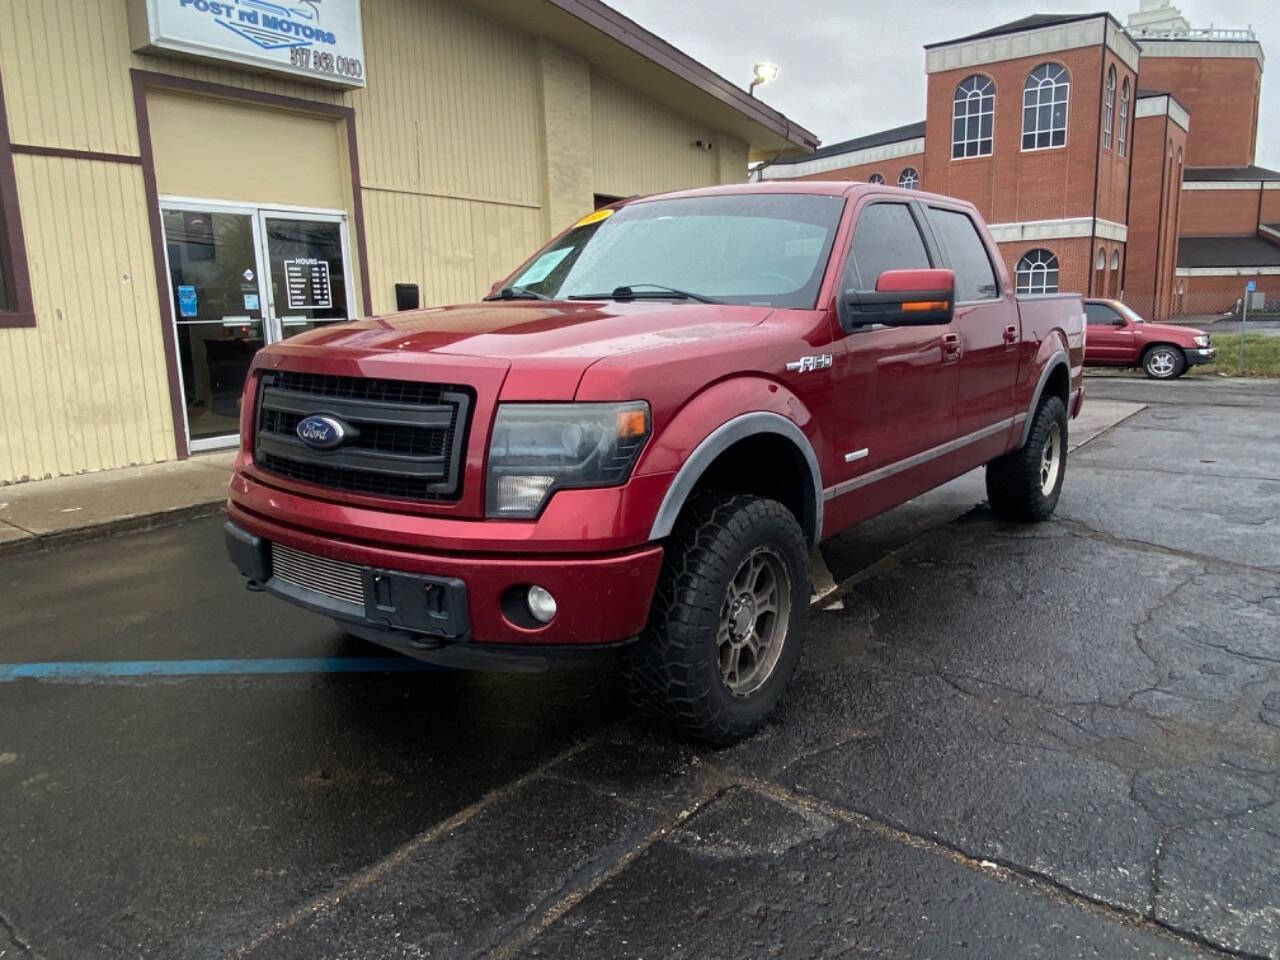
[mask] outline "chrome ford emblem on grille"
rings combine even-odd
[[[311,415],[300,420],[296,429],[297,436],[308,446],[318,449],[332,449],[341,445],[346,438],[347,430],[344,424],[335,417],[327,415]]]

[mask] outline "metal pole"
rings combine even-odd
[[[1249,290],[1246,290],[1243,304],[1240,334],[1240,342],[1238,371],[1239,375],[1243,376],[1244,362],[1245,331],[1249,306],[1249,301],[1251,294]]]

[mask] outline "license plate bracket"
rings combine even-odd
[[[370,624],[384,628],[410,631],[449,641],[463,640],[469,634],[469,623],[466,584],[461,579],[408,573],[372,568],[364,568],[365,615]]]

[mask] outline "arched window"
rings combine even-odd
[[[919,181],[918,171],[913,167],[907,167],[901,172],[898,182],[899,187],[910,190],[913,190],[917,188]]]
[[[1109,70],[1107,78],[1103,133],[1103,149],[1110,149],[1112,145],[1116,86],[1116,72],[1113,65]]]
[[[956,89],[953,104],[953,132],[952,159],[991,155],[993,142],[993,124],[995,91],[993,82],[985,76],[973,75],[964,80]]]
[[[1106,270],[1106,253],[1104,249],[1099,249],[1096,260],[1095,265],[1096,270],[1101,271]]]
[[[1112,251],[1110,269],[1113,271],[1118,271],[1120,264],[1120,255],[1118,250]]]
[[[1057,63],[1045,63],[1030,73],[1024,85],[1024,105],[1022,150],[1035,150],[1065,145],[1069,94],[1069,79],[1066,69]]]
[[[1059,288],[1059,260],[1051,251],[1044,249],[1034,249],[1025,254],[1018,262],[1016,268],[1016,290],[1018,294],[1044,294],[1057,293]]]
[[[1120,106],[1119,123],[1117,138],[1117,148],[1119,156],[1124,157],[1126,154],[1127,134],[1130,100],[1130,82],[1127,76],[1123,83]]]
[[[868,178],[868,182],[872,184],[884,184],[885,182],[884,177],[878,172],[873,174]]]

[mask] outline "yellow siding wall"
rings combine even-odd
[[[363,0],[368,89],[347,92],[225,66],[131,53],[125,0],[0,0],[0,68],[13,143],[135,156],[140,152],[129,70],[135,68],[355,109],[372,299],[374,312],[393,310],[395,281],[420,282],[424,304],[473,299],[525,258],[548,234],[549,194],[565,176],[548,178],[547,120],[559,105],[544,103],[546,43],[485,17],[462,0]],[[170,459],[175,454],[162,326],[140,165],[18,155],[15,164],[38,322],[36,329],[0,330],[0,483]],[[586,65],[591,145],[567,179],[591,184],[595,192],[623,195],[736,180],[738,143],[725,154],[695,150],[691,140],[717,137]],[[354,207],[345,184],[342,207]]]
[[[546,239],[540,207],[481,203],[441,197],[365,191],[368,254],[372,266],[374,311],[394,310],[394,281],[419,282],[423,305],[468,302],[487,292],[490,285],[508,274]]]
[[[363,9],[369,87],[349,94],[349,102],[356,109],[362,180],[366,188],[506,203],[538,205],[541,201],[541,147],[538,120],[540,106],[533,40],[488,20],[457,0],[366,0]]]
[[[541,110],[534,39],[491,21],[458,0],[366,0],[363,9],[369,86],[348,96],[356,113],[374,313],[394,310],[394,283],[419,282],[424,305],[474,299],[523,260],[546,237],[538,225],[542,203],[543,148],[538,118]]]
[[[351,179],[346,148],[336,120],[163,91],[150,91],[146,97],[158,194],[268,204],[279,204],[336,209],[345,208]]]
[[[33,329],[0,330],[0,480],[38,478],[162,460],[173,456],[172,424],[141,166],[56,158],[17,156],[15,166],[38,326]]]
[[[692,143],[698,139],[714,143],[715,133],[668,111],[597,71],[593,71],[591,77],[591,104],[596,192],[616,196],[659,192],[718,182],[718,165],[714,152],[695,148]]]

